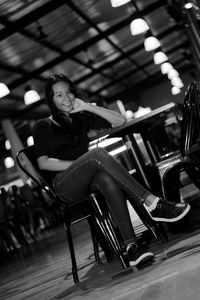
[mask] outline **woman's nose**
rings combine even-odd
[[[66,97],[71,99],[72,97],[72,93],[68,92],[66,92],[65,95]]]

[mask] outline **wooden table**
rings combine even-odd
[[[163,106],[156,109],[145,115],[132,120],[128,122],[124,125],[120,127],[114,128],[106,132],[105,138],[122,137],[123,141],[127,148],[127,151],[129,155],[134,167],[139,175],[142,181],[146,188],[151,189],[151,185],[147,171],[146,165],[145,163],[143,154],[138,144],[138,142],[133,133],[140,133],[147,129],[151,125],[157,120],[164,114],[175,110],[177,104],[171,103]],[[151,160],[155,161],[154,150],[150,149],[150,145],[145,144],[144,140],[145,147],[146,147]],[[97,137],[99,139],[103,138],[103,134]]]

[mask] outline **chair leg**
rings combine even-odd
[[[153,234],[155,238],[159,238],[163,244],[164,244],[168,242],[168,236],[166,231],[164,227],[163,228],[163,224],[159,224],[153,221],[148,214],[147,212],[145,218],[147,219],[144,222],[148,229],[149,228]]]
[[[94,231],[93,225],[91,221],[90,217],[87,218],[90,228],[90,229],[93,245],[95,259],[96,261],[100,261],[99,252],[99,250],[97,238]]]
[[[167,233],[162,225],[157,223],[151,219],[151,218],[143,205],[139,204],[138,206],[136,203],[132,203],[133,206],[136,212],[141,219],[145,226],[151,231],[155,238],[159,238],[163,244],[168,242],[168,238]],[[131,198],[129,201],[131,202]]]
[[[122,248],[119,242],[117,237],[110,220],[107,216],[103,215],[102,214],[100,222],[102,222],[102,224],[107,232],[108,239],[110,243],[111,244],[114,251],[119,258],[120,262],[121,262],[122,266],[124,269],[128,267],[128,265],[124,258],[122,254],[123,253]]]
[[[90,220],[93,232],[94,232],[94,236],[97,242],[97,245],[101,245],[100,246],[104,252],[105,255],[108,262],[112,261],[112,258],[114,253],[112,248],[111,247],[110,243],[108,243],[108,238],[107,238],[105,230],[104,231],[100,223],[98,218],[96,218],[96,214],[94,213],[93,213]]]
[[[65,233],[66,231],[69,247],[71,257],[72,267],[72,272],[74,283],[78,283],[79,282],[78,273],[77,265],[76,260],[74,248],[72,237],[70,224],[68,224],[64,223]]]
[[[114,252],[118,257],[124,269],[128,267],[128,265],[124,258],[122,252],[123,254],[122,248],[119,242],[115,232],[113,228],[112,224],[108,216],[102,213],[102,211],[99,205],[95,194],[92,194],[90,195],[93,202],[93,206],[95,210],[95,217],[96,221],[104,235],[105,235],[112,248]]]

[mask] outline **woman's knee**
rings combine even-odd
[[[111,176],[111,175],[107,173],[102,171],[103,172],[98,172],[95,176],[93,180],[92,185],[94,187],[100,188],[102,190],[107,190],[115,192],[118,191],[119,188],[116,182]]]
[[[99,156],[103,157],[104,156],[108,156],[109,155],[107,151],[105,149],[101,148],[96,148],[91,150],[88,152],[92,154],[90,155],[94,155],[95,157],[99,157]]]

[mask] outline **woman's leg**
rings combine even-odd
[[[97,148],[90,151],[78,158],[70,167],[56,175],[53,183],[56,191],[62,200],[72,204],[76,201],[81,201],[89,192],[91,183],[95,175],[100,171],[107,173],[113,178],[122,190],[126,192],[130,197],[130,202],[134,201],[138,204],[145,204],[151,212],[151,217],[156,221],[174,222],[179,220],[186,215],[190,208],[190,205],[179,203],[171,203],[166,201],[162,201],[148,191],[129,174],[126,168],[119,163],[102,148]]]
[[[125,197],[117,183],[113,179],[109,174],[102,171],[99,171],[95,176],[91,184],[91,190],[94,191],[98,190],[103,195],[106,202],[109,208],[111,214],[118,227],[124,241],[126,245],[130,242],[134,242],[136,239],[134,231],[132,225]]]
[[[154,196],[135,180],[128,172],[126,168],[119,163],[102,148],[97,148],[90,151],[80,157],[68,168],[64,171],[60,172],[54,179],[54,186],[60,196],[63,200],[67,200],[68,202],[78,200],[88,193],[92,181],[95,175],[100,171],[107,173],[112,177],[122,190],[126,191],[133,199],[135,201],[143,203],[149,195],[150,198],[152,195],[152,203],[156,197]]]
[[[130,175],[126,169],[104,150],[100,148],[90,151],[78,158],[70,167],[56,175],[53,183],[55,190],[62,200],[66,201],[70,205],[77,201],[83,201],[83,199],[90,191],[91,185],[95,177],[101,172],[108,174],[113,181],[122,190],[131,196],[132,199],[138,203],[144,203],[147,205],[154,205],[156,197],[144,188]],[[112,212],[114,210],[117,221],[122,231],[123,236],[125,240],[130,237],[134,240],[133,244],[128,242],[127,249],[128,258],[132,265],[137,265],[145,261],[153,258],[153,253],[149,252],[144,252],[138,248],[138,246],[135,240],[135,236],[130,226],[130,216],[127,216],[127,208],[123,198],[114,198],[109,203]],[[155,206],[153,211],[155,220],[155,216],[158,221],[162,220],[177,220],[177,215],[183,217],[186,206],[178,208],[175,206],[168,208],[166,203],[164,207],[164,219],[163,216],[163,203],[158,203],[160,204]],[[122,225],[126,217],[127,217],[125,231],[122,229]],[[110,193],[105,185],[103,184],[104,192]],[[118,208],[122,208],[123,212],[120,216]],[[114,207],[117,201],[117,211]],[[121,216],[123,213],[123,222]],[[167,211],[167,219],[165,216]]]

